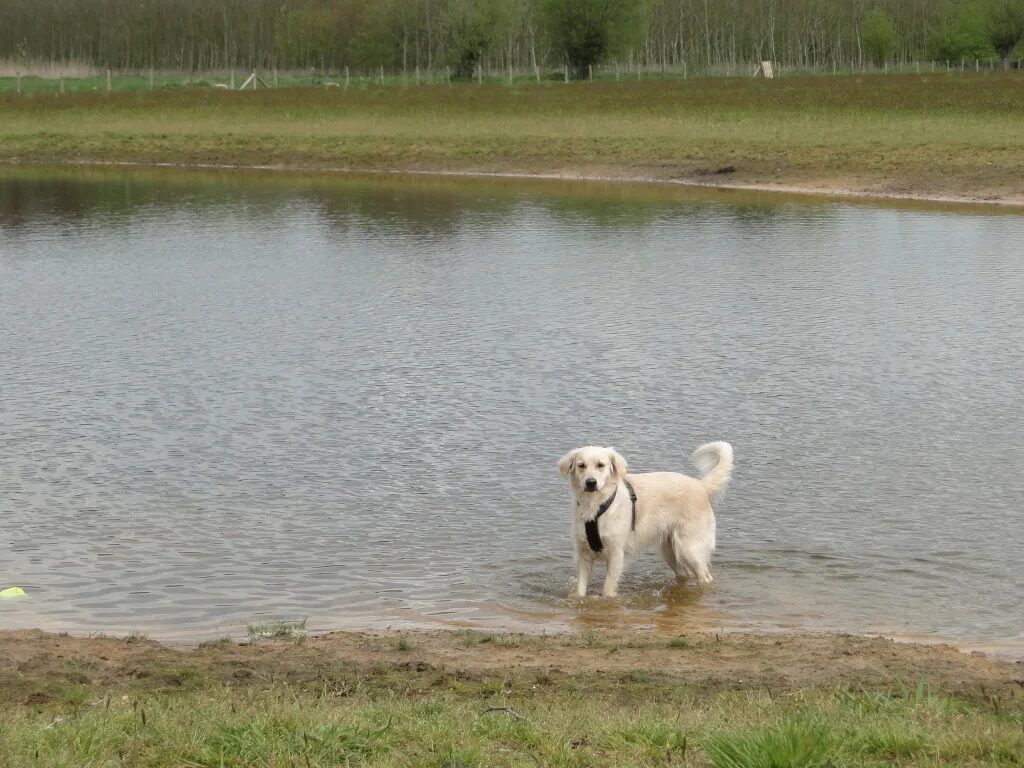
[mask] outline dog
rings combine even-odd
[[[605,560],[606,572],[602,594],[606,597],[616,597],[625,559],[658,543],[664,559],[680,581],[694,579],[700,585],[711,584],[710,558],[715,546],[715,517],[712,505],[721,498],[729,482],[733,467],[733,449],[729,443],[720,441],[700,445],[693,454],[692,459],[700,474],[699,478],[672,472],[629,474],[627,462],[614,448],[587,446],[570,451],[556,463],[562,477],[568,477],[573,494],[572,522],[577,564],[576,595],[586,597],[591,572],[595,561]]]

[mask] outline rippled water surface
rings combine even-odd
[[[0,585],[22,585],[29,599],[0,602],[0,624],[86,631],[143,631],[158,637],[220,635],[265,617],[308,618],[314,628],[465,622],[487,627],[652,626],[668,628],[821,627],[1008,643],[1024,641],[1024,515],[1024,216],[995,211],[887,207],[639,187],[438,180],[8,170],[0,178]],[[706,592],[670,585],[669,572],[653,553],[628,568],[620,605],[570,603],[569,497],[553,463],[567,449],[589,441],[617,446],[635,469],[684,469],[691,449],[712,438],[732,441],[738,458],[734,484],[720,510],[715,586]]]

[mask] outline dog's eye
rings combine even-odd
[[[584,469],[586,468],[586,464],[581,462],[576,466],[580,469]]]
[[[598,463],[597,465],[596,463],[596,468],[601,469],[602,469],[606,466],[605,465],[604,463]]]

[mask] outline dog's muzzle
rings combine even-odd
[[[597,479],[590,478],[585,480],[584,485],[584,489],[589,492],[596,491],[597,489]]]

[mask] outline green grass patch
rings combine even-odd
[[[0,159],[60,162],[65,160],[280,165],[300,167],[538,172],[573,171],[598,175],[704,179],[713,182],[833,184],[843,187],[949,194],[1019,194],[1024,168],[1024,71],[983,74],[820,77],[795,77],[765,82],[746,78],[557,84],[380,86],[345,89],[281,88],[246,93],[210,88],[96,91],[94,85],[61,95],[50,91],[19,95],[0,89]]]
[[[590,689],[583,678],[570,688],[549,689],[514,685],[499,691],[491,683],[470,682],[458,689],[409,690],[399,673],[385,685],[369,685],[337,695],[281,682],[233,690],[219,686],[175,692],[148,692],[135,697],[111,697],[59,708],[0,704],[0,765],[65,766],[398,766],[453,765],[523,766],[713,765],[719,768],[773,768],[858,765],[932,766],[938,764],[1019,765],[1024,746],[1021,712],[996,714],[977,705],[959,701],[956,709],[928,709],[894,691],[870,711],[851,706],[851,693],[840,690],[811,690],[777,700],[760,691],[703,694],[696,690],[676,694],[671,683],[643,684],[637,692],[627,679],[612,688]]]
[[[262,640],[280,640],[285,639],[300,640],[305,637],[306,619],[296,621],[278,620],[249,624],[246,628],[250,642],[258,642]]]

